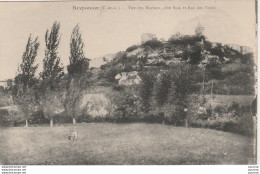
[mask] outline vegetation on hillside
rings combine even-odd
[[[64,73],[58,52],[61,35],[59,22],[54,22],[51,30],[47,30],[45,36],[45,56],[43,62],[43,70],[37,79],[36,72],[38,65],[33,65],[36,59],[39,42],[37,38],[33,40],[30,35],[23,57],[18,74],[15,78],[15,85],[10,87],[14,101],[23,111],[23,121],[41,124],[49,120],[51,127],[56,117],[61,117],[74,123],[84,121],[96,121],[98,116],[100,121],[123,122],[155,122],[168,124],[201,127],[205,127],[251,135],[252,125],[252,109],[245,109],[242,115],[226,106],[222,108],[208,106],[206,95],[213,97],[218,94],[231,95],[255,95],[254,86],[255,82],[253,53],[243,54],[222,44],[214,44],[207,40],[205,36],[184,36],[177,38],[172,37],[167,41],[151,40],[139,45],[134,45],[121,52],[116,53],[114,59],[107,62],[99,68],[89,69],[89,60],[85,56],[84,49],[85,47],[79,25],[72,30],[70,42],[70,55],[68,59],[70,63],[67,67],[68,73]],[[97,89],[101,87],[108,90],[109,94],[103,90],[101,97],[105,102],[106,115],[92,116],[88,112],[94,107],[90,101],[83,101],[92,89]],[[124,74],[127,81],[127,73],[136,73],[142,81],[131,85],[125,85],[119,84],[119,79],[114,78],[119,74]],[[239,132],[238,128],[243,122],[248,124],[243,132]],[[35,113],[40,113],[41,118],[36,119]],[[232,130],[226,128],[233,125]],[[238,104],[239,108],[244,106]],[[215,124],[221,126],[211,126]]]

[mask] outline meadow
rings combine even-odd
[[[138,123],[128,124],[98,123],[83,123],[85,124],[67,125],[50,127],[46,126],[36,127],[9,127],[0,129],[0,163],[4,165],[11,165],[15,164],[20,165],[97,165],[106,165],[110,164],[115,165],[132,165],[140,164],[149,165],[154,164],[163,165],[172,164],[170,165],[181,164],[254,164],[254,143],[253,138],[231,133],[207,129],[193,128],[175,127],[170,125]],[[68,139],[68,136],[73,129],[77,130],[78,134],[78,140],[74,142]]]

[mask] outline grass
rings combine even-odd
[[[27,128],[21,127],[16,127],[0,129],[0,163],[4,165],[10,164],[25,165],[69,165],[124,164],[253,164],[253,139],[248,137],[224,132],[206,129],[177,127],[167,125],[138,123],[130,124],[94,123],[80,124],[74,126],[70,125],[53,127],[31,127]],[[73,128],[78,131],[78,140],[74,143],[68,140],[67,136]]]
[[[251,105],[253,100],[255,96],[251,95],[214,95],[214,97],[213,99],[210,95],[206,95],[206,98],[210,99],[207,101],[209,102],[214,106],[218,106],[216,105],[221,106],[229,105],[234,101],[240,103],[240,105]]]

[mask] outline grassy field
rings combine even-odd
[[[30,127],[28,128],[20,127],[0,129],[0,164],[27,164],[62,165],[113,164],[249,164],[253,164],[253,139],[248,137],[230,133],[206,129],[201,129],[178,127],[156,124],[145,124],[141,123],[129,124],[95,123],[91,123],[72,126],[73,125],[54,127]],[[78,140],[74,143],[68,140],[67,136],[73,128],[78,131]]]
[[[207,98],[209,103],[211,103],[211,105],[215,106],[219,105],[217,106],[223,106],[227,105],[227,106],[231,104],[234,100],[234,102],[238,102],[241,105],[251,105],[253,100],[254,100],[255,96],[249,95],[214,95],[214,97],[213,99],[210,95],[206,95],[206,99]]]

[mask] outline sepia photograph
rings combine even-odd
[[[171,1],[91,1],[29,2],[0,2],[0,154],[0,165],[257,165],[257,16],[255,0],[195,0],[173,0]]]

